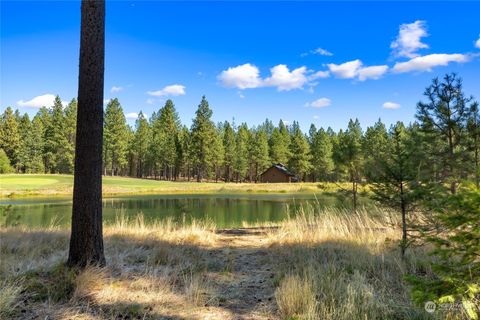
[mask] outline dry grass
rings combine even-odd
[[[61,319],[114,319],[120,317],[134,319],[235,319],[239,312],[247,319],[430,319],[427,313],[410,302],[409,289],[402,280],[405,274],[413,272],[429,273],[429,261],[421,247],[410,251],[405,262],[400,257],[398,247],[399,232],[396,219],[387,212],[361,212],[355,215],[347,212],[306,207],[295,216],[274,228],[270,225],[255,229],[255,237],[249,238],[240,234],[227,236],[217,232],[211,223],[195,222],[185,227],[169,221],[147,226],[141,215],[131,221],[119,215],[116,224],[104,228],[107,268],[90,267],[80,272],[66,269],[62,263],[66,259],[68,232],[54,227],[43,229],[6,228],[0,229],[1,278],[0,311],[12,318],[28,319],[33,317]],[[227,307],[231,299],[241,300],[238,289],[255,296],[256,292],[242,286],[242,281],[248,284],[258,283],[259,288],[271,288],[271,298],[261,296],[260,300],[267,305],[261,310],[245,304],[236,309]],[[252,269],[242,269],[249,259],[256,259]],[[273,270],[255,270],[261,266],[267,266]]]
[[[113,177],[105,176],[103,179],[103,195],[135,194],[193,194],[216,193],[281,193],[322,192],[335,192],[343,189],[350,190],[350,183],[330,183],[326,182],[318,183],[245,183],[203,182],[199,183],[192,181],[166,181],[120,177]],[[15,197],[50,196],[64,196],[72,194],[73,186],[73,175],[39,174],[1,174],[2,183],[0,186],[0,198]],[[369,186],[361,186],[359,191],[369,191]]]

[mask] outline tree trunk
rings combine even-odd
[[[72,218],[70,245],[69,255],[67,263],[70,266],[77,266],[84,267],[89,264],[105,265],[102,229],[102,155],[103,133],[103,99],[104,77],[104,42],[105,20],[105,0],[82,0],[81,9],[81,31],[77,123]]]
[[[403,187],[403,182],[400,182],[401,209],[402,219],[402,236],[401,247],[401,251],[402,259],[405,255],[405,253],[407,246],[407,232],[406,211],[406,206]]]

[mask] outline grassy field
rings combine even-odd
[[[103,178],[103,191],[104,195],[148,193],[166,194],[183,193],[181,194],[196,193],[223,192],[225,193],[248,192],[270,192],[274,193],[293,192],[309,192],[336,191],[341,187],[348,189],[349,184],[317,183],[224,183],[204,182],[200,183],[194,182],[177,182],[107,176]],[[9,175],[0,175],[0,197],[40,196],[57,195],[68,195],[72,193],[73,179],[73,175],[46,175],[40,174],[36,175],[30,174],[11,174]]]
[[[436,311],[435,318],[411,303],[409,289],[403,279],[407,273],[431,274],[429,259],[423,248],[410,249],[405,260],[401,259],[398,248],[400,233],[396,219],[383,212],[360,212],[357,216],[347,212],[322,211],[313,216],[310,212],[300,212],[297,216],[276,226],[263,225],[252,228],[229,230],[218,230],[209,223],[194,223],[188,226],[176,225],[171,222],[146,226],[140,214],[134,222],[120,218],[115,225],[107,226],[104,231],[107,268],[90,267],[81,272],[64,268],[68,247],[68,230],[55,228],[29,229],[15,227],[0,229],[2,262],[0,266],[0,319],[192,319],[323,319],[327,320],[380,319],[464,319],[462,314],[448,314]]]

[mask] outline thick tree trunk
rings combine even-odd
[[[68,265],[84,267],[89,264],[105,265],[102,229],[102,155],[103,133],[103,99],[104,77],[104,40],[105,18],[105,0],[82,0],[81,11],[81,32],[78,101],[77,124],[73,200],[71,233]]]

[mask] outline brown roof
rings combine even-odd
[[[276,164],[274,164],[269,168],[262,173],[261,175],[265,174],[269,169],[274,168],[275,168],[280,171],[286,175],[293,177],[295,177],[295,175],[288,171],[288,170],[284,164],[280,163]]]

